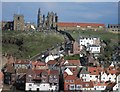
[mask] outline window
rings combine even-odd
[[[75,82],[73,81],[75,80],[70,80],[71,83]]]
[[[79,89],[83,87],[80,85],[76,85],[76,90],[81,90]]]
[[[104,86],[101,87],[104,88]]]
[[[29,84],[29,86],[32,86],[32,84]]]
[[[87,87],[90,85],[88,84],[84,85]]]
[[[70,85],[70,90],[74,90],[75,89],[75,85],[73,84]]]
[[[68,81],[70,80],[65,80],[66,83],[70,82]]]

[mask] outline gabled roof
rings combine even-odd
[[[47,65],[43,62],[39,61],[34,61],[36,62],[32,62],[33,67],[34,65],[39,66],[45,66]]]
[[[23,60],[18,60],[14,62],[16,63],[14,64],[29,64],[30,62],[31,61]]]
[[[79,23],[67,22],[59,22],[57,23],[58,27],[88,27],[86,26],[97,27],[101,26],[105,27],[105,24],[95,23]]]
[[[24,69],[20,68],[16,70],[16,73],[19,73],[17,74],[22,73],[27,73],[28,69]]]
[[[77,78],[75,82],[76,86],[77,84],[81,84],[82,86],[82,79],[78,78]]]
[[[44,69],[41,70],[37,69],[33,69],[34,73],[37,75],[42,73],[43,72],[47,72],[47,70],[42,70]]]
[[[120,73],[119,71],[114,68],[115,69],[107,69],[107,73],[110,74],[116,74],[116,75]]]
[[[73,74],[77,76],[79,73],[80,69],[76,67],[69,67],[69,68]]]
[[[88,72],[89,70],[90,75],[99,75],[99,71],[98,71],[97,67],[88,67]]]
[[[59,75],[59,71],[57,70],[48,70],[48,74],[51,75]]]
[[[71,65],[80,66],[81,64],[80,65],[80,60],[65,60],[63,64],[64,65]]]
[[[67,75],[65,78],[65,80],[76,80],[78,78],[74,75]]]
[[[73,74],[69,68],[68,68],[64,71],[69,75],[73,75]]]
[[[55,60],[50,60],[46,63],[49,65],[53,65],[57,63],[57,61]]]

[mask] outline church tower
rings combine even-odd
[[[39,7],[38,11],[37,24],[38,29],[41,29],[43,25],[43,20],[40,8]]]
[[[15,14],[14,15],[14,30],[17,31],[24,31],[24,16],[23,15]]]

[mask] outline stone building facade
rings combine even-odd
[[[17,31],[24,31],[24,16],[22,15],[15,14],[14,17],[14,30]]]
[[[1,24],[1,30],[14,30],[14,25],[13,21],[2,21]]]
[[[120,25],[116,24],[108,24],[107,30],[113,32],[120,32],[120,28],[119,30],[120,26]]]
[[[58,17],[56,13],[52,12],[48,12],[47,16],[46,16],[43,14],[42,16],[41,11],[39,7],[38,11],[37,20],[37,27],[38,31],[49,29],[57,29],[57,27]]]

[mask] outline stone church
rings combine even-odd
[[[19,31],[24,31],[24,25],[25,27],[24,20],[24,16],[23,15],[15,14],[14,17],[14,30]]]
[[[46,17],[43,13],[42,15],[40,8],[38,9],[37,22],[37,29],[38,31],[45,30],[53,29],[57,29],[57,25],[58,19],[57,13],[52,12],[48,12],[47,16]]]

